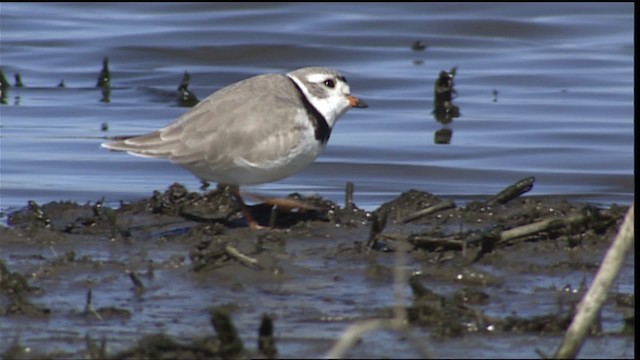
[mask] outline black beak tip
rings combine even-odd
[[[351,106],[351,107],[358,108],[367,108],[368,106],[368,104],[362,100],[358,98],[353,96],[349,96],[349,102]]]

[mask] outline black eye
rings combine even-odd
[[[324,81],[324,85],[330,88],[334,88],[335,87],[335,83],[334,80],[330,79],[328,79]]]

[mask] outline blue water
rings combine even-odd
[[[142,133],[166,125],[188,109],[176,106],[173,96],[184,71],[192,73],[191,89],[200,99],[227,84],[264,72],[282,72],[315,64],[338,68],[347,75],[354,93],[369,102],[369,110],[353,109],[338,122],[326,151],[311,167],[295,176],[250,190],[280,196],[293,191],[316,193],[341,203],[346,181],[356,184],[355,202],[371,209],[413,187],[462,201],[474,195],[490,195],[522,177],[533,175],[537,180],[531,195],[566,194],[587,202],[628,204],[634,199],[633,133],[633,4],[192,4],[32,4],[2,3],[1,8],[1,67],[12,84],[14,73],[20,73],[26,88],[9,88],[1,113],[1,210],[24,207],[28,198],[41,202],[56,200],[96,201],[104,195],[108,202],[139,199],[178,181],[195,191],[200,183],[187,171],[160,160],[139,159],[99,148],[104,136]],[[433,120],[433,86],[439,72],[457,66],[455,102],[462,115],[445,126]],[[112,76],[111,103],[105,104],[95,86],[104,56],[109,57]],[[444,127],[453,131],[449,145],[434,145],[434,133]],[[420,40],[428,46],[424,51],[411,50],[412,42]],[[110,125],[107,132],[100,131],[102,122]],[[67,88],[55,87],[63,78]]]

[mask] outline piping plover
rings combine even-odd
[[[244,205],[238,191],[239,185],[266,183],[290,176],[309,166],[325,148],[337,119],[351,107],[364,108],[368,105],[351,94],[345,77],[335,70],[322,67],[306,67],[285,74],[268,74],[256,76],[230,85],[214,92],[168,126],[144,135],[129,137],[118,137],[112,142],[101,144],[105,148],[144,157],[167,159],[185,168],[202,180],[233,186],[249,225],[254,228],[259,227]]]

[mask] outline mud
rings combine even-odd
[[[614,204],[605,208],[567,201],[561,197],[522,197],[517,189],[483,201],[474,201],[462,206],[413,189],[369,213],[350,201],[343,207],[319,197],[288,196],[309,205],[305,210],[283,210],[261,203],[249,209],[259,223],[272,228],[250,230],[233,195],[223,187],[204,193],[190,192],[178,183],[143,200],[110,208],[101,201],[82,205],[68,202],[35,203],[8,215],[8,227],[0,226],[0,300],[2,358],[230,358],[319,357],[326,352],[349,324],[363,319],[392,317],[394,304],[393,293],[394,253],[407,243],[406,268],[412,274],[406,288],[407,301],[404,305],[412,328],[431,341],[482,335],[494,343],[497,334],[526,334],[536,337],[561,339],[577,303],[593,277],[628,208]],[[609,298],[598,323],[591,330],[592,337],[612,337],[633,343],[635,325],[634,304],[634,258],[628,258],[615,291]],[[414,356],[395,345],[370,347],[365,340],[357,356]],[[604,351],[604,355],[624,357],[625,350],[614,348]],[[445,357],[448,351],[440,349],[433,353]],[[523,354],[535,356],[533,347]],[[473,348],[466,355],[474,357]]]

